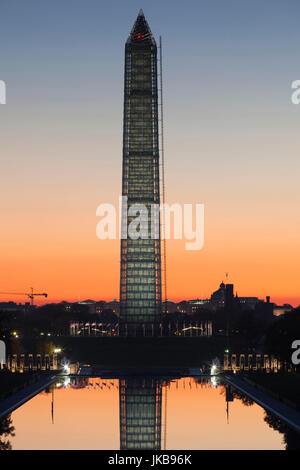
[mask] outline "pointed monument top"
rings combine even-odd
[[[127,43],[136,43],[134,44],[142,43],[151,44],[155,45],[155,41],[150,28],[147,21],[145,17],[142,9],[140,9],[140,10],[137,17],[133,27],[127,41]]]

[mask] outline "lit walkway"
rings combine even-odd
[[[29,385],[23,389],[17,392],[11,396],[1,401],[0,402],[0,419],[7,415],[42,391],[48,386],[52,384],[57,379],[57,375],[50,375],[52,376],[43,377],[33,384]]]
[[[244,393],[265,409],[269,411],[286,423],[296,431],[300,432],[300,414],[298,411],[274,398],[266,393],[251,385],[242,379],[234,376],[229,376],[225,375],[225,381],[237,389]]]

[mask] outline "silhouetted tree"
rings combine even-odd
[[[235,320],[234,327],[240,336],[246,342],[249,347],[253,347],[258,344],[264,332],[266,327],[266,323],[261,319],[257,317],[253,311],[245,311]]]
[[[267,330],[264,343],[264,348],[267,353],[274,354],[283,361],[290,362],[293,350],[291,348],[292,343],[295,339],[299,339],[300,325],[300,309],[299,307],[282,316],[270,326]]]
[[[15,429],[13,425],[12,424],[11,415],[6,416],[0,420],[0,450],[11,450],[12,448],[10,441],[6,438],[9,436],[15,436],[15,432],[14,434]]]
[[[252,406],[255,402],[250,398],[238,390],[237,389],[233,389],[232,392],[233,397],[239,400],[246,406]]]
[[[267,411],[265,411],[265,415],[264,420],[271,428],[283,434],[283,438],[286,446],[286,450],[300,450],[300,438],[298,433],[289,427],[282,421],[279,418]]]
[[[0,311],[0,338],[2,338],[6,336],[9,330],[11,322],[11,316],[9,312],[4,311]]]

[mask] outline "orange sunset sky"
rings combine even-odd
[[[299,54],[300,34],[296,18],[283,3],[268,9],[259,2],[240,8],[230,2],[216,12],[208,5],[201,7],[195,3],[193,15],[178,2],[172,3],[172,20],[167,6],[155,1],[143,10],[155,35],[163,34],[164,54],[164,91],[166,196],[169,203],[203,203],[205,207],[205,247],[199,251],[185,251],[184,241],[167,241],[167,297],[173,300],[209,297],[227,273],[239,296],[269,296],[277,303],[300,304],[300,246],[299,189],[300,107],[291,103],[291,82],[300,78],[299,61],[294,61]],[[117,204],[121,188],[123,77],[124,43],[141,5],[134,1],[131,8],[121,4],[117,14],[112,4],[100,11],[96,1],[86,9],[81,2],[74,2],[72,11],[61,4],[59,14],[50,5],[27,10],[20,4],[17,14],[8,4],[3,6],[6,22],[0,33],[2,59],[0,77],[7,82],[7,104],[0,106],[1,167],[0,182],[2,196],[0,202],[1,215],[0,292],[29,292],[30,287],[49,294],[48,302],[119,298],[119,240],[101,241],[96,237],[96,208],[101,203]],[[26,301],[23,296],[0,295],[0,300]],[[115,34],[109,35],[112,23]]]

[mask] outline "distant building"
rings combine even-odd
[[[18,304],[12,301],[7,301],[9,302],[1,302],[0,305],[0,311],[13,312],[25,312],[29,310],[30,308],[31,307],[29,302],[26,302],[23,304],[20,303]]]
[[[95,301],[91,299],[85,299],[87,300],[80,301],[73,304],[74,305],[85,306],[88,311],[88,313],[93,314],[95,313],[95,309],[96,301]]]
[[[97,314],[101,314],[106,307],[106,302],[104,301],[99,301],[95,303],[95,313]]]
[[[219,289],[215,291],[211,294],[210,303],[212,304],[216,304],[219,306],[224,306],[225,302],[225,298],[226,286],[223,281],[219,287]]]
[[[200,313],[201,310],[209,310],[215,313],[218,309],[222,309],[224,308],[228,315],[232,318],[239,316],[244,311],[253,311],[258,316],[266,321],[272,321],[274,317],[273,315],[274,311],[278,315],[289,311],[293,308],[289,305],[278,307],[271,302],[269,296],[267,296],[265,301],[253,296],[249,297],[240,297],[236,294],[234,296],[234,285],[232,284],[221,282],[221,283],[218,289],[212,293],[210,299],[198,299],[190,300],[189,304],[191,308],[191,313]],[[184,308],[180,306],[181,312]]]
[[[192,312],[192,308],[189,302],[187,301],[182,301],[177,304],[177,312],[181,313],[182,314],[191,314]]]
[[[89,301],[85,301],[79,304],[87,305],[89,309],[89,313],[92,314],[101,314],[106,307],[107,303],[104,301],[98,301],[100,302],[90,300]]]
[[[67,301],[62,301],[61,303],[64,307],[65,311],[70,312],[72,307],[72,303],[66,302]]]
[[[256,306],[259,302],[261,302],[263,301],[256,297],[238,297],[239,302],[242,309],[243,310],[254,310]]]
[[[115,315],[120,316],[120,306],[119,302],[115,299],[114,299],[111,301],[106,303],[105,306],[105,310],[112,310],[112,311]]]
[[[199,309],[204,308],[209,308],[210,306],[210,299],[192,299],[194,300],[190,300],[189,303],[191,307],[192,313],[194,313],[198,311]]]
[[[222,282],[219,287],[219,289],[212,293],[211,296],[210,301],[210,305],[216,308],[228,307],[229,308],[233,305],[234,299],[234,288],[233,284],[226,284]]]
[[[260,301],[256,304],[255,308],[255,312],[259,318],[260,318],[267,322],[271,322],[274,318],[274,305],[271,301],[270,303],[270,298],[271,297],[267,296],[265,301]]]
[[[274,306],[274,310],[273,311],[275,317],[280,316],[285,314],[293,310],[293,308],[290,304],[286,304],[279,306],[275,304]]]
[[[91,299],[87,299],[87,300],[71,303],[66,302],[62,302],[64,305],[66,311],[70,311],[73,310],[76,305],[83,306],[85,306],[90,314],[96,314],[100,315],[104,310],[111,310],[114,314],[119,316],[119,302],[115,299],[114,299],[110,302],[100,301],[96,301]]]
[[[166,307],[166,313],[173,313],[177,311],[177,303],[173,302],[169,300],[167,300],[166,305],[167,309]]]

